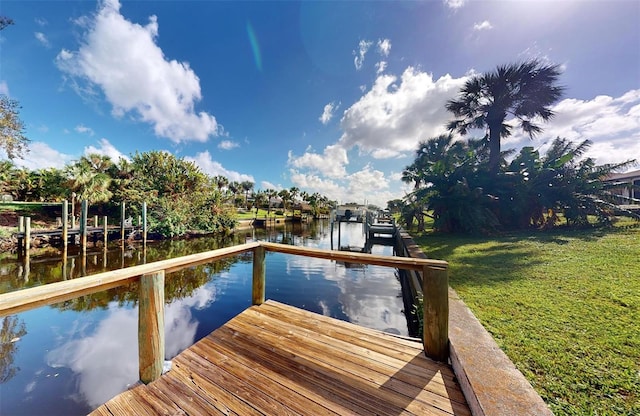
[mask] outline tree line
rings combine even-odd
[[[22,201],[57,201],[68,200],[77,204],[85,198],[97,213],[117,215],[120,202],[126,202],[128,213],[133,216],[139,215],[142,202],[147,202],[149,230],[167,237],[179,236],[193,230],[208,232],[228,232],[235,226],[237,211],[263,208],[269,213],[274,209],[278,209],[283,213],[294,208],[295,204],[301,200],[306,202],[313,214],[328,212],[332,202],[326,197],[317,193],[309,194],[295,187],[279,190],[254,190],[254,183],[249,181],[237,182],[222,176],[210,176],[202,172],[194,163],[160,150],[132,154],[130,159],[121,158],[116,163],[108,156],[97,154],[85,155],[61,169],[51,168],[32,170],[17,166],[10,160],[0,161],[0,195],[10,195],[12,199]]]

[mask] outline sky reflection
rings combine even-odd
[[[78,396],[74,399],[85,402],[93,409],[122,391],[138,380],[138,309],[122,309],[115,303],[111,303],[106,318],[101,320],[92,334],[81,337],[84,331],[72,331],[69,337],[59,346],[48,353],[46,357],[47,364],[53,368],[65,367],[71,370],[77,378]],[[201,309],[215,300],[215,286],[210,284],[197,289],[192,296],[173,302],[165,307],[165,331],[166,335],[165,358],[170,359],[186,348],[194,343],[198,323],[192,316],[191,308]],[[29,383],[26,388],[33,390]]]

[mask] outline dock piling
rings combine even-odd
[[[84,199],[81,204],[81,208],[80,231],[80,240],[81,250],[86,253],[87,237],[87,222],[88,204],[88,200]]]
[[[139,342],[139,373],[140,381],[147,384],[161,376],[163,367],[165,352],[164,319],[164,289],[165,273],[164,270],[155,273],[145,274],[140,277],[139,304],[139,328],[138,332]]]
[[[68,243],[68,202],[69,201],[65,200],[62,202],[62,234],[63,246],[66,252],[66,250]]]

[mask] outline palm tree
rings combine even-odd
[[[254,185],[254,183],[250,181],[244,181],[240,183],[240,188],[244,191],[245,195],[245,206],[247,210],[249,209],[248,202],[248,193],[253,189]]]
[[[461,90],[458,98],[447,102],[446,109],[458,117],[447,124],[448,129],[464,135],[470,129],[488,129],[489,153],[489,170],[494,176],[499,172],[501,157],[501,139],[512,135],[512,126],[505,121],[509,115],[518,120],[519,127],[532,138],[543,130],[536,122],[539,119],[546,122],[555,115],[550,106],[559,100],[564,90],[561,86],[555,85],[561,73],[560,66],[546,64],[535,59],[523,63],[498,66],[495,71],[476,76],[466,82]]]

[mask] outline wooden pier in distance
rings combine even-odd
[[[97,408],[91,415],[166,414],[318,415],[337,414],[422,415],[470,415],[469,408],[449,366],[426,358],[421,343],[320,315],[269,300],[259,306],[252,306],[174,358],[171,370],[147,385],[140,383]]]

